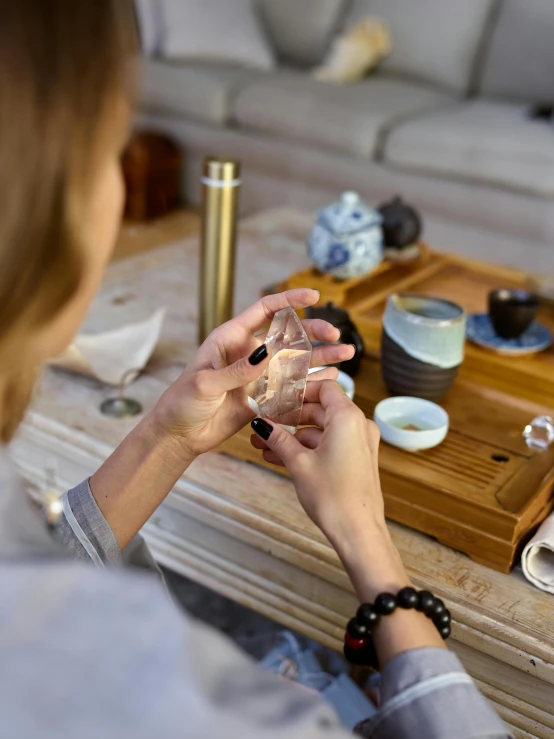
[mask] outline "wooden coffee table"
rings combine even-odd
[[[340,648],[346,621],[356,607],[356,598],[334,551],[301,510],[289,479],[227,454],[206,454],[193,464],[143,530],[156,558],[163,564],[332,647]],[[553,702],[554,690],[554,597],[532,587],[517,568],[509,576],[486,567],[416,531],[391,522],[391,532],[415,585],[431,589],[447,601],[454,618],[451,646],[508,723],[515,728],[517,737],[552,737],[554,730]],[[97,329],[139,318],[165,302],[169,310],[161,343],[150,368],[128,390],[148,411],[195,349],[196,323],[197,240],[191,239],[113,264],[88,326]],[[114,392],[94,381],[47,369],[36,400],[11,450],[24,476],[37,486],[45,483],[45,466],[56,459],[60,490],[89,477],[132,427],[136,420],[117,421],[100,415],[99,405]],[[263,214],[246,222],[241,232],[238,277],[237,302],[239,309],[255,300],[260,286],[281,281],[307,265],[303,244],[312,216],[288,210]],[[160,226],[159,243],[175,238]],[[527,413],[529,399],[514,402]]]

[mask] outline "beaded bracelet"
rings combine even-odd
[[[422,590],[418,592],[413,587],[405,587],[395,596],[390,593],[384,592],[377,596],[373,604],[364,603],[360,606],[355,617],[348,622],[347,628],[344,639],[344,654],[347,660],[353,664],[379,669],[377,655],[371,635],[371,631],[379,621],[382,616],[390,615],[399,607],[403,609],[416,609],[432,620],[442,638],[446,640],[451,634],[451,615],[442,600],[434,596],[428,591]]]

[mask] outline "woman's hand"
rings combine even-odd
[[[196,456],[219,445],[246,425],[254,416],[247,402],[247,385],[261,375],[266,365],[262,335],[255,336],[269,324],[277,311],[287,307],[302,309],[315,304],[320,297],[316,290],[297,289],[264,298],[236,318],[219,327],[207,338],[183,373],[162,396],[151,413],[147,414],[92,477],[91,488],[97,504],[111,527],[121,548],[126,546],[158,507]],[[315,347],[312,353],[312,363],[315,367],[352,359],[354,351],[352,346],[338,344]],[[337,342],[341,333],[329,323],[319,320],[303,321],[307,335],[312,341]],[[337,369],[329,368],[310,376],[313,385],[316,378],[337,376]]]
[[[275,424],[269,424],[264,420],[256,419],[253,424],[258,434],[251,439],[252,445],[263,451],[263,458],[270,463],[286,466],[292,477],[300,502],[308,515],[329,537],[340,535],[341,530],[350,532],[359,526],[365,530],[384,528],[384,508],[378,469],[379,432],[375,424],[364,416],[363,412],[352,403],[336,381],[329,380],[308,386],[300,423],[308,428],[301,428],[294,436]],[[262,438],[271,432],[266,441]]]
[[[263,345],[264,336],[254,336],[268,325],[277,311],[289,306],[295,309],[303,309],[315,304],[319,298],[319,292],[309,289],[296,289],[263,298],[238,316],[214,330],[199,349],[180,377],[163,395],[155,409],[156,422],[162,433],[178,443],[185,458],[192,458],[214,448],[233,435],[253,419],[253,414],[247,403],[247,385],[261,375],[268,361],[263,357],[251,355]],[[354,351],[352,346],[337,344],[315,347],[312,353],[312,366],[328,365],[352,359]],[[336,342],[340,336],[339,330],[323,320],[307,320],[302,323],[311,341]],[[331,368],[310,376],[310,380],[337,377],[336,370]]]
[[[292,477],[300,502],[309,516],[325,533],[341,559],[361,602],[373,602],[379,593],[388,592],[395,594],[411,583],[386,527],[378,466],[379,431],[347,397],[336,381],[326,381],[308,386],[301,422],[310,426],[302,429],[294,436],[280,427],[261,419],[255,419],[252,425],[258,436],[252,436],[252,445],[262,450],[265,461],[286,466]],[[444,647],[444,643],[431,620],[418,611],[398,608],[393,614],[381,620],[371,631],[381,668],[390,660],[402,652],[423,647]]]
[[[299,500],[307,514],[325,534],[341,558],[361,599],[370,600],[374,594],[387,590],[395,592],[408,583],[408,578],[386,526],[378,465],[379,430],[349,399],[335,380],[309,384],[301,419],[302,428],[294,436],[279,426],[261,419],[255,419],[252,425],[257,435],[251,438],[253,446],[263,451],[264,460],[274,464],[285,465],[291,475]]]

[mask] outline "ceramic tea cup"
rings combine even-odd
[[[489,294],[489,315],[496,334],[500,337],[506,339],[517,339],[527,330],[535,318],[539,308],[539,298],[535,294],[519,289],[504,289],[493,290]]]
[[[381,363],[384,382],[392,395],[413,396],[435,401],[439,400],[448,392],[456,377],[458,369],[464,358],[466,314],[462,307],[450,301],[431,296],[407,293],[395,293],[388,297],[384,316],[381,349]]]

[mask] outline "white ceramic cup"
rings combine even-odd
[[[431,296],[406,293],[396,293],[388,296],[383,322],[384,328],[390,338],[410,356],[420,361],[444,369],[448,369],[459,366],[464,358],[466,323],[466,314],[462,307],[450,301]]]

